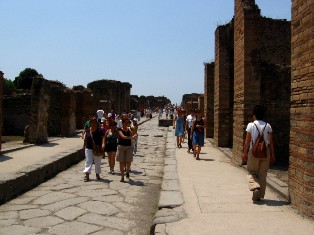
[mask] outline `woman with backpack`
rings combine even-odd
[[[249,182],[249,190],[253,192],[252,200],[255,202],[261,200],[259,199],[264,198],[266,187],[266,179],[269,165],[274,163],[275,161],[273,137],[272,129],[270,124],[264,121],[265,115],[265,108],[260,105],[256,105],[253,109],[253,122],[249,123],[246,129],[246,137],[244,145],[243,161],[246,162],[247,160],[247,167],[248,173],[247,177]]]

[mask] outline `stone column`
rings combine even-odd
[[[27,135],[25,138],[29,143],[35,143],[39,144],[48,142],[48,132],[47,128],[48,124],[48,112],[50,104],[50,85],[48,81],[40,77],[38,77],[33,79],[32,87],[31,92],[32,90],[31,111],[31,120],[28,126]]]
[[[226,25],[218,27],[215,32],[215,71],[214,94],[214,136],[214,142],[216,146],[223,147],[232,147],[233,109],[233,57],[233,22]]]
[[[257,47],[257,43],[259,42],[258,36],[255,31],[258,30],[258,25],[255,25],[256,19],[260,16],[260,12],[254,0],[235,0],[234,32],[234,106],[233,115],[234,119],[233,128],[233,159],[236,164],[242,164],[243,146],[245,138],[245,130],[247,125],[252,119],[252,107],[256,104],[260,103],[260,78],[252,78],[252,76],[255,72],[252,66],[252,60],[251,55],[253,50]]]
[[[3,76],[4,74],[1,70],[0,73],[0,152],[1,150],[2,138],[2,134],[3,118],[2,102],[3,92],[3,87],[4,81],[2,80],[4,80]]]
[[[292,75],[291,82],[291,107],[290,111],[291,115],[290,123],[291,127],[290,132],[289,188],[292,205],[296,207],[301,213],[314,218],[314,86],[313,82],[314,72],[314,61],[313,57],[314,53],[313,44],[313,14],[314,2],[311,0],[298,1],[292,0],[292,34],[291,47],[292,51],[291,58]]]

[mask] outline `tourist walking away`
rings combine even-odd
[[[266,187],[266,179],[269,166],[275,162],[274,148],[273,139],[273,134],[272,129],[270,124],[264,121],[265,119],[265,108],[260,105],[256,105],[253,109],[253,122],[248,123],[246,130],[246,136],[244,146],[243,161],[247,161],[247,167],[248,173],[247,177],[249,185],[249,190],[253,192],[252,198],[253,202],[260,201],[261,198],[264,198]]]
[[[120,168],[121,178],[120,182],[124,182],[124,167],[126,170],[126,177],[129,178],[129,171],[131,163],[133,160],[132,145],[131,141],[132,137],[132,132],[129,127],[129,119],[122,119],[122,126],[123,127],[118,130],[119,135],[118,146],[118,154],[117,159],[120,163]]]
[[[111,122],[110,124],[110,128],[105,132],[102,144],[102,148],[104,149],[107,154],[108,158],[109,169],[108,173],[114,174],[115,161],[117,149],[118,142],[118,138],[119,134],[117,130],[117,123],[115,122]]]
[[[173,120],[173,128],[175,129],[176,143],[178,148],[182,148],[181,142],[182,140],[182,138],[181,138],[184,134],[184,115],[185,111],[183,110],[179,110],[175,116]]]
[[[193,122],[193,124],[191,130],[191,134],[193,148],[194,150],[193,155],[196,160],[200,160],[199,156],[201,151],[201,147],[205,146],[204,145],[204,131],[206,126],[206,122],[204,118],[201,115],[201,111],[197,109],[196,111],[195,109],[195,119]]]
[[[95,165],[95,169],[96,177],[99,181],[100,177],[101,171],[101,161],[103,154],[99,155],[93,150],[97,149],[101,149],[102,143],[102,141],[104,134],[103,130],[99,127],[98,128],[98,123],[96,117],[95,117],[91,119],[90,124],[91,124],[90,128],[87,128],[84,135],[84,146],[83,146],[85,150],[85,167],[84,171],[85,175],[84,181],[89,181],[89,175],[91,174],[93,161]]]
[[[186,129],[188,136],[188,148],[187,152],[190,153],[191,149],[193,154],[193,148],[191,136],[191,131],[193,123],[194,119],[195,121],[195,116],[194,109],[191,109],[189,114],[186,119]]]

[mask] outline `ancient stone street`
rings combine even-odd
[[[158,127],[156,118],[142,124],[139,129],[139,139],[138,150],[131,167],[130,179],[124,183],[120,183],[119,164],[115,168],[115,175],[107,174],[108,168],[107,159],[102,160],[102,180],[97,180],[93,169],[90,182],[83,182],[84,161],[59,174],[54,178],[10,201],[0,207],[0,235],[13,234],[19,235],[24,234],[95,234],[110,234],[114,235],[123,234],[149,234],[150,226],[157,208],[158,200],[163,172],[164,160],[168,128]]]

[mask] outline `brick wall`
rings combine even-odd
[[[204,66],[204,109],[205,117],[207,121],[206,136],[206,138],[213,138],[214,136],[214,83],[215,63],[213,62],[211,63],[205,63]]]
[[[292,204],[301,212],[309,216],[314,217],[314,129],[314,85],[313,81],[314,69],[313,59],[314,61],[313,26],[313,16],[314,2],[311,0],[304,0],[302,1],[292,0],[292,35],[291,46],[292,50],[291,61],[292,68],[291,89],[291,111],[290,150],[289,181],[289,190]]]
[[[240,164],[242,156],[245,134],[245,130],[248,122],[252,121],[252,114],[251,109],[255,104],[260,102],[259,97],[260,87],[260,79],[252,79],[253,69],[251,65],[252,59],[250,55],[255,48],[258,47],[258,36],[255,30],[257,30],[255,23],[257,18],[260,17],[260,11],[253,0],[252,1],[244,0],[235,0],[234,31],[234,110],[233,114],[234,118],[233,129],[233,151],[234,161]]]
[[[260,15],[260,11],[254,0],[235,0],[235,6],[234,29],[234,121],[233,146],[234,160],[239,163],[241,159],[245,134],[245,129],[248,123],[252,121],[252,108],[257,104],[262,104],[267,108],[266,119],[272,126],[274,135],[275,151],[277,159],[277,164],[288,166],[288,161],[289,155],[288,150],[289,146],[290,94],[291,87],[290,78],[290,53],[291,49],[290,38],[290,22],[285,20],[276,20],[263,17]]]
[[[233,125],[233,86],[234,78],[233,71],[234,49],[233,45],[234,37],[233,21],[226,25],[218,27],[215,32],[215,57],[214,102],[214,142],[216,146],[223,147],[232,147]]]

